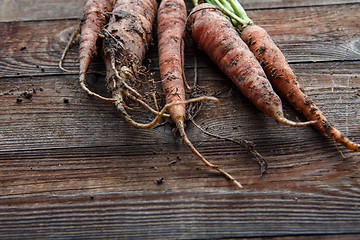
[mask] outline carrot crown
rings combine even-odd
[[[205,0],[206,2],[216,6],[223,11],[224,14],[230,18],[234,26],[238,28],[244,28],[248,26],[253,24],[253,21],[247,16],[246,12],[242,6],[238,1],[239,0]],[[195,5],[199,4],[197,0],[193,0],[194,5]]]

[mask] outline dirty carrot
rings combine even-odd
[[[168,104],[181,102],[185,102],[185,87],[183,75],[183,64],[184,48],[183,33],[185,26],[187,15],[186,6],[183,0],[163,0],[160,5],[158,10],[157,19],[158,45],[159,63],[160,73],[162,81],[163,90]],[[236,184],[238,187],[242,188],[242,185],[229,174],[217,166],[209,162],[196,149],[188,138],[185,129],[185,124],[184,124],[186,112],[185,104],[178,104],[169,108],[168,110],[173,121],[176,125],[183,140],[197,156],[201,160],[209,167],[221,173]]]
[[[263,70],[253,53],[249,50],[248,46],[243,42],[236,30],[228,18],[224,16],[218,8],[210,4],[205,3],[196,6],[190,14],[188,21],[193,39],[208,55],[217,65],[239,88],[244,95],[251,100],[256,107],[264,113],[273,118],[278,122],[295,126],[301,126],[313,123],[311,122],[294,122],[285,118],[283,114],[282,103],[279,97],[274,91]],[[196,1],[193,3],[196,5]]]
[[[179,104],[187,104],[201,99],[194,99],[166,104],[163,109],[159,111],[155,95],[155,93],[151,94],[156,110],[148,104],[146,98],[153,85],[149,72],[142,64],[151,41],[152,37],[152,32],[157,10],[157,0],[122,0],[115,3],[113,11],[111,14],[107,27],[102,32],[103,38],[103,56],[107,71],[106,76],[107,88],[112,95],[115,105],[126,122],[132,126],[139,129],[149,128],[155,125],[163,116],[170,117],[165,112],[167,109]],[[130,107],[126,103],[131,101],[136,103],[157,115],[150,123],[140,123],[134,120],[127,111]]]
[[[266,30],[259,26],[254,24],[252,20],[247,15],[241,4],[237,1],[229,0],[228,5],[232,7],[228,13],[231,18],[234,12],[240,21],[233,19],[241,34],[241,38],[245,41],[260,63],[268,77],[272,85],[279,93],[283,97],[288,100],[290,104],[306,118],[310,121],[317,121],[313,125],[319,132],[326,134],[332,139],[348,148],[356,151],[360,151],[360,145],[350,140],[331,124],[324,114],[315,104],[300,85],[294,72],[290,66],[282,52],[277,46],[269,35]]]
[[[79,72],[79,82],[83,90],[84,90],[90,95],[95,96],[101,99],[106,100],[113,100],[108,98],[103,97],[91,91],[86,85],[86,74],[90,64],[94,56],[98,53],[99,47],[97,43],[98,37],[100,32],[107,22],[107,14],[113,10],[114,0],[88,0],[85,4],[83,9],[84,15],[80,25],[76,30],[66,47],[61,58],[59,65],[62,70],[69,72],[75,72],[73,71],[69,71],[63,68],[62,64],[66,54],[70,46],[75,39],[75,37],[80,33],[79,61],[80,68]]]
[[[98,50],[97,41],[99,33],[107,22],[107,13],[112,11],[114,3],[114,0],[88,0],[84,7],[84,17],[83,22],[81,28],[81,35],[79,55],[80,67],[80,79],[79,79],[81,87],[90,95],[96,96],[100,98],[104,98],[88,89],[85,83],[85,78],[87,70],[94,55]]]
[[[183,0],[163,0],[158,8],[157,20],[159,65],[163,90],[166,98],[166,102],[168,103],[185,100],[185,88],[182,71],[184,46],[182,34],[185,25],[187,13],[185,4]],[[184,121],[186,110],[184,104],[179,104],[168,109],[173,122]]]
[[[161,116],[159,115],[149,124],[139,123],[132,119],[127,111],[128,107],[126,101],[130,100],[139,104],[154,113],[159,113],[151,107],[144,99],[138,88],[148,85],[148,82],[144,81],[142,77],[148,77],[147,69],[142,65],[144,58],[152,37],[152,32],[157,10],[157,4],[156,0],[124,0],[122,1],[116,1],[107,26],[102,32],[104,37],[103,42],[103,56],[106,67],[106,76],[107,88],[112,95],[115,105],[126,122],[137,128],[148,128],[156,124]]]

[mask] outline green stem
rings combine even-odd
[[[193,5],[196,6],[198,5],[198,0],[192,0]]]
[[[224,6],[225,9],[226,7],[229,11],[234,12],[233,8],[232,7],[229,3],[229,2],[222,0],[220,0],[221,2]],[[231,18],[229,19],[232,21],[233,25],[237,27],[239,24],[235,19]],[[213,3],[211,4],[216,5],[213,1],[213,0],[212,1]]]
[[[219,8],[219,4],[216,3],[215,0],[206,0],[204,1],[215,6],[218,6]],[[224,4],[227,6],[224,6],[224,9],[228,9],[233,12],[233,10],[230,4],[226,2]],[[232,22],[234,26],[237,26],[238,25],[237,21],[231,18],[230,19]],[[223,9],[222,11],[224,11]]]
[[[229,2],[225,0],[224,2],[224,0],[220,0],[221,2],[224,6],[224,7],[228,9],[229,11],[234,12],[234,10],[230,3]]]
[[[242,6],[239,2],[238,0],[228,0],[230,3],[232,7],[235,11],[236,14],[245,21],[246,21],[248,25],[253,24],[253,21],[247,16],[246,12]]]
[[[232,21],[235,26],[235,27],[239,27],[244,28],[249,25],[253,24],[253,21],[247,16],[246,12],[239,2],[237,1],[239,0],[205,0],[205,1],[218,7],[224,12],[224,14],[231,18]]]
[[[217,6],[229,17],[233,19],[239,24],[242,26],[243,26],[247,25],[245,21],[242,19],[229,9],[224,6],[219,0],[212,0],[214,1],[216,6]],[[225,1],[227,0],[222,0]]]

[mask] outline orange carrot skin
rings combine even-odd
[[[163,89],[166,99],[166,103],[170,103],[182,101],[185,101],[185,88],[182,73],[182,67],[184,48],[183,49],[184,44],[182,35],[187,17],[186,6],[183,0],[163,0],[160,5],[158,10],[157,19],[158,45],[159,65]],[[172,106],[168,110],[173,120],[176,124],[179,120],[184,121],[186,112],[185,104],[180,104]]]
[[[337,130],[327,119],[323,113],[319,109],[300,86],[295,74],[288,63],[285,57],[266,31],[262,27],[255,25],[251,25],[242,30],[241,35],[242,39],[245,41],[260,63],[265,71],[273,87],[278,91],[280,95],[287,99],[293,107],[309,120],[317,120],[318,122],[312,125],[321,132],[326,134],[336,141],[350,149],[360,151],[360,145],[351,141]]]
[[[140,124],[133,120],[126,110],[126,106],[125,99],[131,95],[140,101],[141,95],[134,89],[134,85],[143,83],[140,78],[139,74],[144,74],[145,69],[142,65],[147,50],[150,44],[152,37],[152,31],[156,16],[157,4],[157,0],[122,0],[116,2],[107,26],[103,31],[105,37],[103,40],[103,57],[106,67],[106,72],[107,89],[111,94],[115,105],[127,123],[136,128],[148,128],[148,124]]]
[[[122,0],[120,1],[116,1],[113,11],[108,23],[106,31],[112,35],[107,37],[103,40],[103,50],[104,60],[107,71],[107,75],[106,77],[107,81],[111,80],[114,75],[111,64],[111,58],[115,57],[122,61],[117,63],[118,67],[126,66],[132,69],[140,67],[152,38],[152,31],[156,16],[157,6],[156,0]],[[107,86],[112,93],[115,89],[111,85]],[[116,42],[114,47],[114,38]]]
[[[80,67],[80,74],[85,74],[88,68],[93,57],[97,53],[98,49],[97,43],[98,34],[107,22],[106,15],[107,12],[111,12],[113,8],[113,0],[88,0],[85,5],[83,10],[84,12],[84,17],[81,26],[81,35],[79,55]]]
[[[113,12],[108,24],[107,30],[117,38],[123,44],[124,50],[130,58],[141,63],[145,57],[146,52],[152,37],[152,30],[156,15],[157,8],[157,4],[156,0],[123,0],[115,2]]]
[[[283,115],[281,100],[273,90],[262,68],[257,60],[246,44],[242,40],[230,21],[218,10],[212,5],[205,3],[197,6],[193,9],[188,21],[191,28],[193,38],[217,65],[239,88],[244,95],[251,100],[256,107],[264,113],[272,117],[276,116]]]

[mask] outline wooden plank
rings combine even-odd
[[[329,6],[323,7],[312,7],[288,9],[278,9],[262,11],[262,10],[249,12],[249,17],[257,24],[265,28],[273,39],[284,52],[289,62],[349,60],[360,60],[360,34],[359,36],[360,23],[358,20],[360,16],[360,4],[354,4],[352,5]],[[341,23],[344,19],[346,23]]]
[[[46,1],[40,0],[2,0],[0,3],[0,22],[43,20],[63,19],[76,18],[81,18],[82,14],[82,9],[86,0],[77,1],[79,0],[66,0],[62,1],[50,0]],[[286,8],[316,6],[360,3],[360,0],[351,0],[353,1],[345,0],[305,0],[301,1],[295,0],[289,0],[285,1],[273,0],[262,1],[258,0],[240,0],[244,8],[249,11],[259,9]],[[187,4],[189,9],[193,7],[192,3],[188,2]]]
[[[319,7],[300,9],[264,10],[251,12],[250,16],[256,23],[265,28],[284,52],[290,62],[338,61],[355,60],[360,60],[360,38],[359,31],[360,5]],[[63,74],[58,67],[58,62],[63,49],[78,23],[78,20],[60,20],[58,21],[42,21],[35,24],[31,22],[5,23],[0,24],[0,77],[38,75]],[[76,43],[67,56],[65,66],[71,70],[78,70],[77,47]],[[192,43],[188,41],[186,58],[186,67],[193,65],[193,52]],[[149,57],[152,61],[151,69],[156,70],[157,54],[156,47],[152,46]],[[278,11],[282,11],[281,18],[275,17]],[[316,19],[322,19],[319,24]],[[200,56],[206,58],[205,54]]]
[[[256,163],[243,149],[232,143],[218,142],[202,134],[190,124],[188,128],[189,137],[195,142],[199,150],[213,162],[222,165],[245,185],[245,190],[238,191],[233,185],[203,166],[178,139],[172,139],[170,125],[144,131],[130,128],[117,116],[111,104],[85,97],[72,77],[34,78],[32,87],[44,87],[30,100],[17,105],[16,97],[24,88],[14,91],[2,97],[2,127],[0,160],[1,164],[0,220],[4,238],[30,236],[60,238],[75,236],[90,238],[99,236],[152,238],[156,236],[179,238],[215,238],[227,236],[276,236],[286,234],[356,233],[360,224],[359,213],[359,179],[358,154],[342,149],[343,156],[329,139],[322,137],[310,128],[292,128],[279,125],[252,108],[250,103],[233,90],[230,83],[218,80],[222,76],[215,70],[209,73],[209,69],[199,69],[199,81],[213,89],[223,86],[222,107],[215,112],[213,108],[205,110],[196,120],[210,131],[235,138],[248,137],[256,143],[259,150],[266,158],[269,164],[268,174],[261,178]],[[359,68],[353,68],[345,63],[332,63],[295,65],[295,69],[308,84],[307,91],[315,97],[320,107],[350,136],[360,139],[356,123],[360,121],[358,111],[360,103],[357,96],[360,86],[353,74],[359,75]],[[25,87],[20,77],[1,81],[1,89],[14,85]],[[335,78],[335,88],[323,85]],[[286,106],[288,116],[294,120],[295,114]],[[63,96],[70,100],[69,105],[62,102]],[[313,83],[314,72],[319,71],[314,75],[319,81]],[[161,185],[156,184],[158,179],[164,179]]]
[[[82,11],[85,1],[86,0],[62,0],[64,1],[49,0],[45,1],[41,0],[0,0],[0,22],[26,21],[43,20],[55,19],[74,18],[80,18],[82,15]]]
[[[245,190],[239,190],[217,173],[205,167],[172,132],[172,125],[168,123],[153,129],[141,130],[130,128],[120,117],[112,104],[88,96],[80,89],[76,75],[63,73],[56,67],[61,49],[78,20],[57,20],[28,22],[2,23],[0,27],[0,239],[80,238],[93,239],[105,238],[150,239],[197,239],[249,237],[274,237],[285,239],[312,234],[335,234],[343,239],[351,239],[360,233],[359,162],[360,154],[345,149],[309,127],[294,128],[280,125],[256,110],[217,69],[205,55],[188,43],[186,73],[190,82],[194,77],[194,56],[197,56],[199,85],[210,94],[217,90],[222,104],[219,109],[209,103],[195,120],[208,131],[236,139],[246,138],[254,142],[258,150],[267,160],[269,167],[266,176],[260,176],[258,167],[252,156],[243,148],[233,143],[215,139],[204,134],[189,122],[187,128],[189,137],[200,151],[212,162],[221,165],[245,186]],[[284,50],[305,89],[338,128],[347,135],[359,142],[360,102],[360,62],[358,58],[358,23],[353,16],[359,16],[359,4],[348,5],[313,7],[308,9],[294,8],[251,11],[252,17],[258,23],[265,26]],[[89,73],[88,84],[93,89],[105,95],[103,76]],[[67,67],[77,69],[76,45],[67,57]],[[284,102],[285,113],[289,119],[302,118]],[[151,66],[159,79],[154,46],[150,52]],[[296,34],[290,34],[293,30],[287,23],[298,26],[294,18],[305,23]],[[16,98],[27,90],[33,95],[19,103]],[[338,16],[342,31],[337,31],[333,25]],[[99,59],[93,68],[103,69]],[[142,119],[151,120],[152,114],[144,114]],[[301,42],[320,48],[302,47]],[[322,24],[316,24],[312,17],[321,19]],[[283,22],[278,16],[285,14]]]
[[[1,71],[0,76],[45,75],[62,73],[58,66],[58,63],[65,45],[80,21],[73,21],[61,20],[59,21],[49,21],[35,22],[2,23],[0,26],[3,31],[0,36],[1,45],[0,46],[2,56],[1,59]],[[78,61],[73,59],[71,60],[77,63]],[[73,58],[77,57],[73,54]],[[70,61],[69,63],[76,64]],[[69,55],[71,56],[71,51]]]
[[[347,196],[335,199],[323,194],[309,194],[287,191],[280,191],[269,193],[268,191],[254,192],[245,190],[229,192],[207,191],[197,191],[196,195],[192,192],[185,191],[173,193],[169,192],[165,194],[145,192],[141,196],[125,192],[102,195],[90,195],[86,194],[66,196],[36,196],[26,199],[31,205],[16,206],[13,202],[10,211],[0,213],[3,223],[1,227],[2,232],[8,232],[2,237],[9,237],[27,239],[35,236],[39,238],[85,238],[89,239],[108,238],[118,238],[167,239],[171,238],[182,239],[205,238],[210,239],[228,237],[270,236],[286,234],[300,235],[310,232],[322,234],[324,223],[328,228],[328,233],[342,233],[341,230],[349,232],[354,231],[358,224],[358,212],[354,210],[359,202],[355,196]],[[342,201],[348,201],[347,205],[343,205]],[[30,201],[39,203],[34,206]],[[356,204],[351,208],[346,206]]]
[[[130,129],[123,132],[118,128],[127,128],[126,124],[122,123],[122,119],[116,112],[113,104],[88,97],[80,88],[77,82],[77,76],[66,76],[11,78],[4,78],[0,81],[1,97],[3,103],[0,108],[3,125],[3,133],[8,139],[2,143],[2,149],[20,149],[24,146],[20,139],[28,139],[30,146],[38,147],[32,143],[37,136],[39,142],[44,142],[43,135],[51,136],[54,128],[61,129],[61,133],[54,135],[64,139],[64,144],[71,142],[86,146],[88,139],[87,134],[94,134],[93,129],[98,129],[99,135],[92,142],[99,138],[99,143],[104,143],[104,138],[117,131],[123,139],[106,140],[106,144],[114,143],[125,144],[128,137],[134,138],[138,143],[149,144],[147,137],[156,137],[161,144],[168,142],[167,137],[160,137],[164,133],[170,133],[170,128],[164,132],[158,128],[153,130],[139,131],[144,133],[136,137]],[[305,89],[329,117],[338,123],[340,129],[351,135],[357,134],[357,123],[359,119],[357,108],[360,100],[358,96],[360,85],[358,80],[359,70],[359,62],[348,62],[340,63],[334,62],[315,65],[311,64],[299,64],[293,65],[300,78]],[[273,127],[277,129],[290,129],[294,131],[300,131],[308,128],[289,128],[273,123],[271,119],[259,113],[235,88],[217,69],[200,68],[198,74],[201,86],[210,93],[218,89],[223,93],[218,96],[222,102],[220,109],[216,110],[214,105],[209,104],[208,108],[203,110],[203,116],[205,120],[197,120],[206,127],[213,128],[218,132],[224,134],[229,133],[229,129],[221,129],[221,126],[227,126],[226,122],[236,120],[247,124],[239,123],[245,130],[254,129],[250,134],[260,138]],[[103,78],[101,77],[89,85],[104,95]],[[26,91],[32,91],[37,90],[30,100],[24,98],[22,103],[17,103],[17,98]],[[267,129],[256,128],[256,122],[249,121],[249,119],[258,119],[260,123],[264,121],[271,126]],[[285,109],[290,118],[295,119],[297,114],[285,104]],[[188,69],[187,74],[191,80],[193,74],[193,69]],[[38,132],[33,131],[39,123],[43,125]],[[69,104],[64,103],[64,98],[69,99]],[[235,121],[231,126],[238,127]],[[10,141],[12,135],[17,138]],[[17,125],[10,125],[14,120]],[[12,133],[16,128],[17,134]],[[49,147],[56,147],[51,145],[45,145]],[[153,116],[149,115],[149,119]]]

